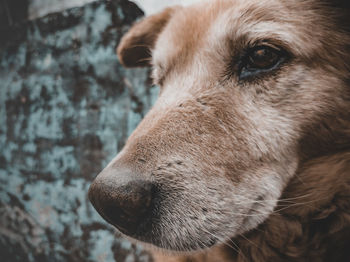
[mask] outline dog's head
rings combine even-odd
[[[324,125],[325,119],[332,119],[349,104],[346,100],[349,93],[346,83],[349,72],[348,34],[338,24],[337,12],[321,1],[305,0],[218,0],[203,2],[186,8],[174,7],[138,22],[124,37],[117,49],[121,62],[128,67],[153,65],[153,78],[160,87],[160,94],[157,102],[130,137],[124,148],[98,176],[90,188],[89,197],[100,214],[123,233],[137,239],[163,248],[181,251],[195,250],[211,246],[254,228],[271,214],[283,190],[305,156],[300,153],[307,143],[309,152],[315,152],[311,143],[305,142],[311,127]],[[322,143],[327,139],[316,133],[312,135],[314,143]]]

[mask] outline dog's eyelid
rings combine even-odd
[[[281,49],[281,46],[285,45],[282,42],[272,38],[265,38],[254,42],[254,46],[262,45],[271,47],[272,48]]]
[[[255,48],[261,46],[266,46],[278,51],[288,54],[292,53],[287,43],[279,39],[271,38],[264,38],[262,39],[258,39],[253,41],[249,43],[247,48],[245,49]]]

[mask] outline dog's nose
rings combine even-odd
[[[107,174],[100,174],[91,185],[89,191],[88,195],[91,202],[95,208],[104,219],[118,228],[122,232],[129,235],[132,235],[137,232],[139,225],[144,223],[150,210],[150,207],[152,202],[153,186],[151,182],[140,179],[128,179],[128,172],[121,172],[123,173]]]

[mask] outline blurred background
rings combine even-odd
[[[115,49],[121,37],[134,21],[142,17],[144,13],[135,3],[125,0],[102,1],[84,0],[0,0],[0,228],[0,262],[51,261],[116,261],[121,262],[150,261],[149,256],[141,247],[124,240],[102,219],[88,202],[87,191],[92,180],[123,146],[126,139],[152,105],[158,93],[157,87],[151,87],[147,69],[127,70],[121,67],[115,54]],[[156,12],[165,5],[163,0],[140,1],[148,13]],[[176,1],[167,1],[170,5]]]

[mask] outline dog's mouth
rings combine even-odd
[[[202,203],[191,203],[186,197],[186,192],[176,191],[168,186],[164,186],[141,180],[131,181],[122,186],[114,186],[117,184],[108,180],[104,181],[97,178],[91,186],[89,192],[89,197],[91,202],[98,212],[106,221],[114,226],[123,234],[134,239],[154,245],[158,247],[179,252],[199,250],[209,248],[226,240],[232,236],[227,232],[234,231],[228,226],[213,220],[213,219],[223,215],[223,211],[208,210],[206,207],[205,199],[201,199]],[[252,214],[257,207],[253,205],[248,213]],[[198,207],[195,211],[192,207],[194,206]],[[243,218],[240,223],[246,223]],[[222,231],[224,228],[224,233],[215,231]],[[244,219],[249,219],[249,215]]]
[[[105,220],[117,228],[120,232],[129,237],[164,249],[181,252],[189,252],[209,248],[217,244],[225,242],[256,227],[261,223],[272,213],[283,188],[283,182],[278,172],[269,166],[269,170],[264,167],[255,170],[256,174],[251,171],[240,174],[242,178],[238,183],[234,183],[224,175],[209,175],[203,170],[189,169],[183,162],[181,171],[178,166],[166,166],[157,173],[152,171],[152,175],[139,175],[127,169],[107,168],[99,174],[89,188],[89,198],[94,207]]]
[[[172,195],[159,184],[155,184],[145,181],[132,181],[121,187],[117,187],[114,183],[97,178],[91,186],[89,190],[89,198],[91,202],[100,215],[109,223],[115,227],[123,234],[134,239],[154,245],[161,248],[177,251],[189,251],[207,248],[213,246],[218,242],[218,238],[209,235],[199,241],[188,241],[191,239],[190,232],[188,228],[188,219],[182,219],[187,217],[186,210],[180,210],[177,206],[170,207],[168,202],[172,202],[174,198],[179,198],[181,194]],[[191,216],[190,220],[195,220],[199,218]],[[207,235],[203,231],[202,235]]]

